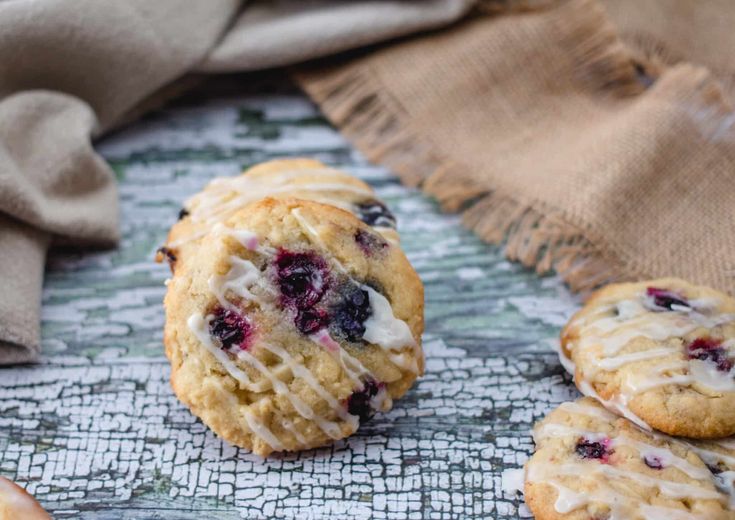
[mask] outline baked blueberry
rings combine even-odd
[[[648,287],[646,291],[647,296],[652,298],[655,306],[667,310],[673,310],[674,305],[681,307],[691,307],[684,297],[672,291],[654,287]]]
[[[300,309],[308,309],[320,301],[328,287],[329,278],[327,265],[324,259],[313,253],[300,253],[281,250],[277,255],[275,261],[277,269],[277,281],[285,304]]]
[[[608,448],[610,443],[610,439],[605,439],[601,442],[588,440],[589,439],[581,438],[577,442],[575,448],[576,453],[583,458],[588,459],[595,459],[600,460],[603,462],[607,462],[613,451]]]
[[[709,362],[715,364],[718,370],[724,372],[729,372],[733,366],[733,360],[727,356],[727,352],[722,346],[722,342],[718,340],[708,337],[702,337],[695,340],[687,346],[688,359],[696,359]]]
[[[210,322],[209,327],[210,334],[220,342],[220,347],[224,350],[245,349],[248,347],[248,341],[252,334],[252,327],[249,321],[242,315],[235,311],[219,307],[213,312],[214,316]]]
[[[370,378],[364,382],[364,387],[360,390],[355,392],[348,398],[347,403],[348,412],[359,417],[361,423],[367,422],[377,412],[372,404],[373,399],[385,385]]]
[[[366,329],[365,322],[371,315],[371,310],[368,292],[355,285],[349,285],[343,292],[341,300],[334,306],[330,309],[331,319],[331,328],[337,337],[341,337],[349,341],[356,342],[361,341]]]
[[[396,218],[388,208],[381,202],[374,199],[355,204],[356,213],[359,218],[368,225],[372,226],[394,228],[396,227]]]

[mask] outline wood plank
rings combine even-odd
[[[500,249],[486,245],[462,228],[456,216],[442,215],[434,203],[415,190],[405,188],[385,169],[371,165],[318,115],[314,106],[290,86],[246,85],[243,78],[218,79],[191,96],[103,140],[97,147],[114,167],[120,183],[123,240],[118,250],[84,254],[52,253],[43,295],[43,364],[0,371],[0,473],[27,487],[56,518],[110,519],[291,518],[528,518],[513,484],[532,447],[530,425],[558,403],[577,395],[548,345],[577,304],[555,277],[540,277],[503,259]],[[426,284],[427,374],[390,413],[376,417],[353,437],[328,448],[261,460],[218,439],[176,401],[168,384],[169,367],[162,353],[163,295],[167,269],[151,261],[183,201],[216,175],[234,175],[247,166],[273,157],[309,155],[351,172],[373,185],[397,215],[405,250]]]

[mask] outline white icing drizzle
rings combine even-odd
[[[672,311],[663,311],[654,304],[650,296],[639,294],[635,298],[605,305],[592,314],[574,319],[570,325],[579,327],[579,341],[566,345],[569,350],[576,351],[599,348],[599,355],[595,364],[588,363],[578,385],[583,394],[596,398],[609,409],[617,412],[644,429],[650,430],[649,426],[628,408],[628,402],[637,394],[665,385],[699,386],[708,391],[721,392],[735,392],[735,367],[728,373],[723,373],[709,362],[693,359],[687,360],[681,347],[675,342],[666,343],[668,339],[681,337],[700,328],[709,329],[735,321],[735,315],[729,314],[704,315],[717,307],[717,301],[712,298],[691,299],[688,306],[672,305]],[[634,371],[627,374],[618,394],[613,399],[605,400],[600,397],[589,382],[598,371],[612,371],[628,364],[674,355],[678,359],[658,365],[639,373]],[[648,338],[661,343],[654,348],[636,352],[618,353],[636,337]],[[732,340],[728,340],[723,346],[727,349]],[[569,361],[560,353],[561,362]]]
[[[286,448],[274,434],[272,431],[259,421],[251,411],[247,408],[243,408],[242,414],[251,431],[266,442],[276,451],[284,451]]]
[[[209,320],[205,319],[200,313],[194,313],[187,321],[188,327],[201,343],[222,365],[229,374],[240,383],[243,388],[256,393],[267,390],[270,386],[269,382],[265,381],[261,381],[256,384],[250,379],[249,375],[238,367],[231,359],[227,353],[213,343],[209,331]]]
[[[365,322],[365,331],[363,338],[371,343],[377,344],[386,349],[391,350],[395,350],[407,346],[416,346],[415,340],[408,325],[403,321],[395,317],[390,304],[384,296],[367,285],[362,285],[362,289],[368,292],[372,314]]]
[[[396,366],[414,373],[418,373],[418,358],[423,355],[407,323],[395,317],[391,305],[385,297],[367,285],[359,286],[368,293],[371,310],[371,315],[365,322],[366,330],[362,338],[370,343],[375,344],[390,352],[389,358]],[[323,252],[328,250],[317,231],[302,214],[299,208],[294,208],[291,213],[305,232]],[[350,276],[348,270],[335,258],[334,263],[343,274]],[[397,352],[407,346],[411,346],[413,355]]]
[[[225,276],[217,275],[213,275],[208,282],[210,289],[215,296],[222,307],[232,309],[234,307],[226,297],[227,292],[230,291],[242,298],[249,301],[260,302],[260,299],[250,290],[259,280],[261,276],[260,270],[251,262],[233,254],[229,259],[231,268]]]
[[[284,381],[247,350],[229,353],[215,345],[209,333],[209,324],[213,316],[204,317],[197,312],[188,319],[188,326],[200,342],[243,387],[257,393],[271,388],[279,395],[286,397],[299,415],[313,422],[330,438],[337,439],[344,437],[339,424],[320,415],[289,388]],[[267,303],[252,290],[256,287],[264,293],[275,292],[261,283],[262,273],[252,262],[237,255],[229,255],[230,268],[225,275],[212,275],[208,281],[209,288],[221,306],[237,312],[238,308],[229,301],[228,294],[233,294],[243,300],[257,303],[262,306]],[[368,292],[373,316],[365,324],[372,342],[392,351],[408,346],[418,347],[406,323],[396,318],[387,300],[371,288],[363,286]],[[280,346],[259,341],[258,346],[277,355],[295,378],[300,378],[354,431],[359,427],[359,417],[349,413],[344,405],[329,392],[306,367]],[[329,334],[326,329],[308,336],[338,360],[344,372],[357,388],[364,388],[363,378],[372,378],[372,374],[355,358],[343,349]],[[248,250],[271,257],[276,251],[261,242],[256,234],[248,230],[228,228],[217,222],[212,230],[215,234],[232,237]],[[243,415],[251,431],[277,450],[285,449],[275,434],[246,408]],[[371,399],[371,408],[384,411],[390,408],[392,401],[386,389],[382,387]],[[404,354],[392,352],[391,358],[396,365],[418,372],[416,359]],[[318,233],[296,209],[291,212],[305,231],[324,249]],[[256,385],[249,375],[234,363],[230,354],[252,367],[263,376]],[[304,436],[297,432],[293,423],[282,416],[281,423],[300,443],[305,444]],[[335,261],[345,274],[345,268]]]
[[[246,174],[233,177],[218,178],[211,181],[205,190],[187,200],[185,205],[193,222],[203,225],[203,229],[168,244],[171,249],[203,237],[208,233],[208,229],[221,222],[244,206],[271,195],[289,193],[299,194],[310,193],[306,198],[338,207],[354,213],[354,207],[343,201],[337,196],[329,196],[328,193],[350,193],[367,198],[374,198],[375,194],[371,189],[349,183],[349,176],[339,171],[328,168],[314,168],[282,171],[263,176],[255,176]],[[307,175],[316,175],[318,178],[309,182],[293,182],[303,178]],[[385,237],[395,243],[395,239]]]
[[[314,412],[314,410],[297,395],[291,391],[285,383],[278,378],[254,356],[245,350],[238,352],[238,357],[252,366],[266,377],[271,383],[274,390],[277,394],[285,396],[300,415],[306,419],[314,421],[324,433],[333,439],[337,439],[341,438],[339,425],[322,417]]]
[[[531,465],[526,477],[529,482],[542,482],[552,486],[558,491],[554,507],[558,513],[568,513],[581,508],[593,502],[603,504],[610,509],[610,519],[621,520],[636,517],[648,518],[705,519],[709,517],[680,509],[648,504],[638,499],[621,495],[610,486],[609,481],[623,482],[631,481],[638,485],[657,489],[660,494],[674,500],[689,499],[716,500],[724,504],[725,498],[720,492],[685,483],[670,481],[625,469],[618,468],[609,464],[580,461],[556,465]],[[674,454],[670,449],[652,445],[630,437],[624,433],[616,436],[553,422],[547,422],[534,431],[534,440],[537,444],[547,438],[570,437],[575,439],[580,437],[599,442],[610,437],[610,446],[614,448],[624,446],[636,450],[642,459],[655,456],[666,467],[674,467],[692,479],[716,482],[711,473],[705,468],[694,465],[687,460]],[[560,409],[570,413],[582,415],[607,423],[617,418],[605,410],[595,406],[573,402],[561,404]],[[561,482],[558,477],[572,477],[576,479],[594,478],[599,475],[596,479],[598,486],[588,491],[574,491]],[[727,474],[721,481],[729,481],[730,488],[719,481],[717,488],[731,494],[732,478]],[[722,460],[722,454],[698,448],[702,452],[716,460]],[[674,439],[670,439],[655,433],[654,438],[665,439],[670,442],[679,443]],[[730,496],[730,509],[734,499]]]
[[[645,430],[650,431],[653,429],[648,424],[629,409],[627,405],[628,400],[625,395],[620,394],[611,399],[603,399],[586,380],[577,381],[577,385],[581,393],[586,396],[595,398],[599,402],[606,408],[613,411],[629,420],[633,423]]]
[[[305,438],[301,433],[296,427],[294,423],[285,416],[281,416],[279,419],[284,429],[291,433],[300,445],[303,446],[307,444],[307,440]]]
[[[363,383],[361,377],[365,375],[372,376],[368,369],[357,359],[352,356],[345,350],[331,337],[327,329],[321,329],[316,333],[309,336],[312,341],[324,347],[341,365],[346,374],[357,387],[361,387]]]
[[[301,363],[297,361],[282,347],[262,342],[260,345],[265,349],[279,356],[290,369],[295,377],[301,378],[333,409],[342,420],[346,422],[352,427],[353,431],[359,426],[359,421],[357,416],[349,414],[343,405],[319,383],[315,376]]]

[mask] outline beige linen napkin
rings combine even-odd
[[[0,2],[0,283],[0,365],[34,361],[39,355],[39,310],[44,258],[51,242],[86,246],[110,246],[117,240],[117,195],[111,170],[92,148],[92,139],[146,106],[145,100],[170,90],[167,85],[189,71],[250,70],[300,61],[451,22],[466,12],[473,0],[393,0],[353,2],[301,0],[274,0],[250,3],[241,12],[239,0],[202,1],[194,0],[121,0],[116,2],[40,0],[32,1]]]

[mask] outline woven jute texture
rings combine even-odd
[[[542,273],[555,268],[575,290],[586,291],[608,281],[675,275],[733,293],[735,289],[735,115],[728,100],[735,64],[735,3],[619,0],[607,6],[594,0],[571,0],[562,2],[484,2],[474,16],[450,28],[302,68],[294,75],[334,124],[371,159],[389,166],[408,184],[418,186],[436,198],[445,210],[462,212],[465,224],[488,242],[505,244],[506,255]]]

